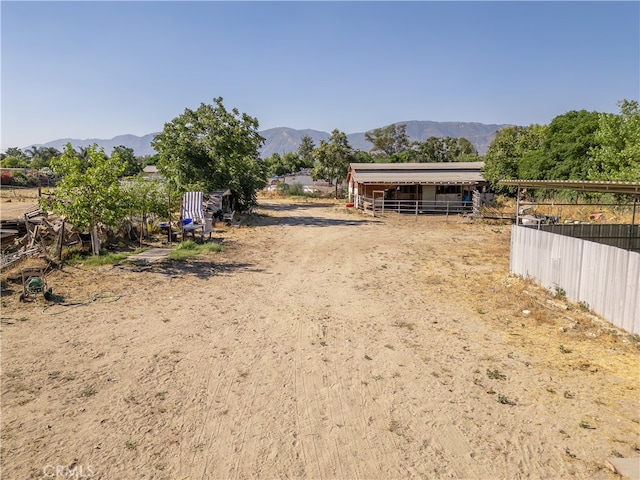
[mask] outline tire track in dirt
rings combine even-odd
[[[424,218],[386,218],[381,222],[330,207],[313,205],[281,205],[273,203],[256,219],[260,225],[227,230],[229,248],[220,254],[145,272],[80,272],[78,281],[98,290],[127,293],[123,300],[107,305],[87,305],[43,320],[40,305],[9,307],[14,324],[2,324],[3,473],[13,478],[33,477],[33,464],[72,461],[94,466],[99,478],[321,478],[325,479],[428,478],[613,478],[598,462],[614,449],[629,457],[640,440],[637,427],[637,386],[614,374],[624,360],[629,369],[637,364],[637,354],[619,343],[583,342],[601,352],[598,362],[591,360],[592,351],[578,355],[581,343],[563,344],[575,353],[558,352],[558,342],[570,340],[553,326],[547,339],[529,336],[534,326],[503,284],[505,259],[487,254],[498,234],[481,225],[461,225]],[[497,271],[476,291],[473,275]],[[488,302],[481,298],[494,292],[501,296]],[[606,376],[592,367],[607,365]],[[553,366],[559,354],[566,367]],[[582,419],[598,428],[581,428]],[[515,405],[499,402],[501,396],[514,401]],[[524,346],[540,341],[534,350]],[[486,257],[497,265],[483,264]]]
[[[321,227],[308,227],[310,231],[302,238],[295,239],[297,243],[304,242],[308,253],[301,256],[293,269],[289,271],[290,282],[282,284],[284,288],[304,292],[305,284],[311,282],[328,285],[329,290],[314,298],[305,297],[304,302],[291,307],[306,313],[298,316],[297,383],[307,404],[299,423],[307,427],[308,433],[303,439],[303,445],[318,465],[311,474],[315,477],[335,478],[342,472],[348,478],[370,478],[379,474],[379,470],[369,462],[371,455],[353,449],[362,439],[368,437],[363,428],[364,422],[354,427],[352,418],[346,413],[343,400],[346,386],[352,390],[358,389],[344,383],[353,377],[341,378],[337,370],[352,371],[340,362],[353,354],[345,355],[344,349],[334,345],[346,345],[347,338],[333,333],[348,331],[345,327],[352,319],[343,315],[345,305],[351,301],[347,288],[335,285],[335,276],[345,274],[340,268],[344,259],[344,245],[352,242],[351,236],[342,231],[334,233],[330,225],[319,231],[311,231]],[[319,347],[320,353],[308,351],[315,342],[315,348]],[[360,228],[356,228],[354,234],[357,239]],[[332,257],[331,262],[326,262],[327,255]],[[352,403],[360,395],[350,399]]]
[[[286,299],[279,302],[283,314],[294,316],[296,323],[295,372],[296,422],[300,430],[302,451],[309,474],[314,478],[336,478],[341,470],[349,478],[362,477],[357,471],[345,471],[344,467],[351,464],[344,456],[345,448],[354,444],[353,432],[341,402],[335,402],[336,397],[342,398],[342,380],[337,374],[337,367],[331,364],[335,359],[329,358],[327,351],[329,331],[337,331],[335,320],[328,312],[332,306],[330,302],[336,293],[332,290],[312,298],[304,294],[309,283],[322,283],[337,273],[330,270],[337,264],[334,258],[328,269],[324,264],[326,255],[340,251],[335,248],[345,241],[343,235],[331,235],[331,227],[308,226],[301,233],[299,227],[289,235],[284,235],[288,243],[279,248],[281,253],[274,255],[274,263],[284,262],[287,266],[286,271],[280,274],[277,290],[288,293]],[[306,246],[304,253],[291,260],[289,251],[299,251],[300,243]],[[332,337],[330,341],[340,344],[345,339]],[[303,208],[297,215],[307,215]]]

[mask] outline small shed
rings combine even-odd
[[[204,197],[204,207],[205,211],[214,214],[221,212],[225,214],[232,212],[232,192],[228,189],[217,190],[208,192]]]
[[[148,165],[143,168],[143,169],[142,173],[143,177],[150,179],[162,179],[163,177],[161,173],[159,171],[156,165]]]

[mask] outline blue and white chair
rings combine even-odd
[[[211,237],[212,227],[212,223],[211,218],[206,218],[203,209],[203,192],[186,192],[183,197],[181,209],[180,219],[183,241],[187,233],[191,233],[195,237],[196,231],[203,237],[208,233]]]

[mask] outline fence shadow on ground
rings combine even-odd
[[[373,218],[362,218],[354,212],[354,219],[324,217],[309,215],[282,215],[282,212],[295,212],[299,210],[306,210],[319,208],[324,209],[328,207],[337,206],[333,203],[306,203],[304,204],[262,204],[258,207],[257,212],[248,215],[245,219],[245,225],[252,226],[272,226],[276,225],[289,226],[314,226],[318,227],[339,226],[354,226],[381,223],[380,220]]]
[[[340,205],[333,202],[312,202],[290,203],[267,203],[259,202],[256,210],[279,211],[292,211],[301,209],[320,208],[327,208],[336,207]]]
[[[326,227],[333,226],[355,226],[381,223],[380,220],[354,219],[353,220],[347,219],[323,218],[308,216],[294,216],[274,217],[263,215],[254,215],[245,223],[249,226],[302,226]]]

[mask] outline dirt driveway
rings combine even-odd
[[[474,224],[460,218],[402,217],[370,218],[330,202],[291,203],[263,199],[256,215],[247,218],[245,227],[220,229],[215,234],[227,249],[186,263],[166,263],[143,269],[125,265],[91,270],[68,266],[47,276],[47,282],[68,304],[51,306],[42,299],[19,305],[16,294],[2,297],[2,479],[66,478],[147,479],[307,478],[320,479],[459,478],[495,479],[540,478],[617,478],[603,466],[606,456],[640,456],[639,348],[637,340],[526,281],[508,275],[509,226]]]

